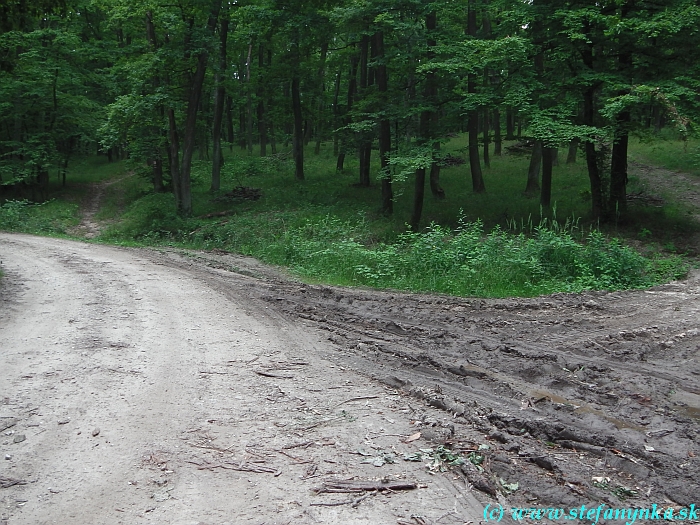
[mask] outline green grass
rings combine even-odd
[[[65,235],[69,228],[78,224],[78,205],[54,199],[40,204],[31,203],[27,201],[8,201],[0,206],[0,230],[37,234],[52,235]]]

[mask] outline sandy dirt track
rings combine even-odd
[[[6,275],[0,293],[0,419],[2,454],[11,457],[0,464],[0,523],[159,523],[220,525],[226,523],[323,523],[424,524],[479,523],[484,503],[570,507],[584,504],[681,506],[700,503],[699,461],[700,372],[700,282],[697,277],[645,291],[551,296],[528,300],[473,300],[298,284],[251,260],[225,254],[125,249],[20,235],[0,234],[0,258]],[[442,472],[431,472],[423,462],[404,461],[402,457],[441,444],[465,457],[484,459]],[[415,483],[413,490],[356,494],[315,493],[312,489],[336,479],[383,483]]]
[[[419,463],[403,462],[376,467],[362,461],[381,450],[414,451],[426,441],[403,444],[401,438],[415,433],[409,397],[333,364],[335,350],[304,322],[282,316],[238,292],[256,285],[257,280],[239,274],[173,262],[154,252],[123,249],[29,236],[1,234],[0,252],[5,275],[0,316],[0,424],[7,427],[0,437],[1,448],[0,479],[8,488],[0,488],[2,524],[99,524],[170,523],[174,524],[275,523],[392,523],[416,515],[450,524],[473,520],[480,507],[459,476],[431,475]],[[372,495],[357,505],[311,506],[358,498],[352,494],[314,494],[311,490],[327,479],[410,481],[420,485],[416,490]],[[433,409],[436,420],[446,416]]]

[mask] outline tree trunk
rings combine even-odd
[[[48,201],[49,191],[48,193],[49,185],[49,174],[48,169],[42,166],[37,166],[37,183],[39,194],[38,201],[43,202]]]
[[[239,137],[238,142],[241,150],[246,151],[247,147],[246,140],[246,112],[244,106],[239,106]]]
[[[153,184],[155,193],[161,193],[163,190],[163,164],[162,149],[159,145],[156,149],[155,158],[152,164]],[[158,49],[158,44],[153,19],[152,11],[146,11],[146,34],[148,42],[154,52]],[[160,103],[156,109],[161,119],[165,116],[165,107]],[[159,75],[154,75],[153,80],[154,86],[161,86],[161,81]],[[167,145],[167,134],[161,129],[159,133],[163,136]],[[64,171],[64,182],[65,180],[65,169]],[[72,139],[71,141],[71,149],[72,147]]]
[[[615,133],[612,149],[610,189],[610,198],[609,211],[617,215],[621,215],[625,213],[627,209],[626,189],[627,183],[628,130],[628,126],[631,119],[629,111],[624,111],[616,119],[617,129]]]
[[[603,205],[602,183],[601,178],[600,168],[598,160],[598,154],[595,148],[595,143],[588,141],[585,144],[585,149],[586,161],[590,183],[592,206],[591,211],[593,220],[598,220],[602,218],[604,210]],[[593,126],[594,102],[594,88],[590,87],[584,94],[584,104],[583,121],[584,125]]]
[[[663,111],[658,105],[654,107],[654,133],[657,134],[660,132],[664,124]]]
[[[307,119],[305,120],[304,121],[304,146],[308,146],[308,145],[310,141],[313,130],[313,124]]]
[[[437,91],[436,81],[434,72],[430,71],[426,76],[424,92],[425,104],[428,105],[428,109],[423,110],[420,116],[419,131],[419,144],[422,145],[430,144],[432,137],[431,122],[433,121],[433,112],[432,107],[435,102],[435,98]],[[413,231],[418,231],[420,223],[424,202],[426,168],[419,168],[416,172],[414,199],[412,217],[411,215],[410,224]],[[426,15],[426,29],[428,34],[426,60],[431,60],[434,56],[434,46],[437,44],[434,36],[437,24],[437,18],[436,14],[433,10]],[[433,167],[437,165],[434,159],[431,168],[431,175]],[[439,171],[435,174],[439,179]]]
[[[252,98],[251,75],[252,41],[249,45],[246,63],[246,142],[248,155],[252,155],[253,149],[253,119]]]
[[[213,143],[213,157],[211,183],[210,191],[214,192],[220,190],[220,175],[223,162],[223,155],[221,147],[221,135],[224,105],[226,96],[224,84],[221,77],[225,75],[227,60],[226,55],[229,20],[225,18],[220,21],[220,54],[219,69],[215,75],[216,92],[215,93],[212,137]]]
[[[197,115],[200,103],[208,58],[208,51],[204,50],[199,53],[196,70],[191,82],[187,108],[183,144],[183,153],[180,174],[180,192],[181,200],[178,212],[184,216],[190,216],[192,212],[191,179],[190,179],[192,155],[194,150],[197,126]],[[221,4],[220,0],[213,0],[207,27],[210,34],[214,33]]]
[[[304,145],[303,122],[300,94],[300,80],[297,72],[295,73],[292,80],[291,87],[292,105],[294,121],[293,150],[295,165],[295,177],[299,180],[304,180],[304,162],[303,158],[304,152]]]
[[[261,78],[258,84],[258,95],[257,116],[260,151],[260,156],[262,157],[266,156],[267,137],[265,117],[264,99],[265,95],[264,83]],[[264,46],[260,43],[258,51],[258,64],[261,77],[264,66]]]
[[[426,171],[424,168],[416,169],[415,180],[415,189],[413,207],[412,215],[410,220],[410,224],[412,231],[417,232],[419,227],[423,207],[425,188],[425,179]]]
[[[483,114],[483,129],[484,151],[484,164],[488,169],[490,166],[489,146],[490,144],[490,134],[489,109],[484,107]]]
[[[571,140],[569,144],[568,153],[567,157],[566,164],[575,164],[577,156],[578,148],[580,143],[580,139],[576,138]]]
[[[181,195],[180,186],[181,180],[180,173],[179,150],[179,140],[174,111],[172,108],[168,108],[169,134],[169,151],[170,171],[172,190],[175,200],[177,210],[181,210]]]
[[[258,101],[257,110],[257,119],[259,140],[260,152],[260,157],[265,157],[267,153],[266,151],[268,138],[267,137],[267,131],[266,133],[267,126],[265,120],[265,113],[264,104],[262,98]]]
[[[473,191],[476,193],[482,193],[486,191],[480,161],[478,138],[478,111],[475,109],[469,112],[468,123],[468,131],[469,141],[468,145],[469,159]],[[468,90],[471,94],[475,92],[473,75],[469,75],[468,86]]]
[[[540,201],[541,205],[546,208],[550,207],[551,203],[551,193],[553,157],[553,148],[542,146],[542,183]]]
[[[515,140],[515,117],[512,108],[506,108],[506,135],[505,140]]]
[[[604,207],[599,156],[595,148],[595,143],[588,140],[585,144],[585,152],[591,190],[591,211],[593,220],[598,220],[602,218],[604,213]],[[583,124],[587,126],[593,126],[595,109],[594,104],[594,96],[597,85],[592,85],[584,93],[583,118]],[[582,55],[582,60],[584,64],[588,69],[589,73],[594,73],[593,43],[589,43],[583,48]],[[584,23],[584,35],[590,31],[590,27],[589,23]]]
[[[555,148],[552,148],[552,166],[559,166],[559,151],[557,147],[553,147]]]
[[[445,198],[445,193],[444,189],[440,186],[440,177],[441,167],[439,163],[435,159],[431,165],[430,176],[429,181],[432,195],[436,198],[441,200]],[[436,152],[440,150],[440,142],[433,142],[433,150]]]
[[[158,155],[153,162],[153,177],[154,193],[163,193],[163,160],[159,151]],[[64,171],[64,187],[65,185],[65,169]]]
[[[539,177],[543,154],[543,150],[542,141],[538,140],[534,143],[528,170],[527,182],[525,192],[528,195],[534,195],[540,190]]]
[[[391,126],[390,121],[385,111],[381,111],[379,123],[379,152],[382,176],[381,185],[382,212],[388,215],[393,213],[393,191],[391,174],[389,162],[389,157],[391,150]],[[380,31],[375,34],[377,56],[380,57],[380,64],[377,66],[376,77],[382,110],[386,108],[389,102],[387,98],[388,86],[388,76],[384,49],[383,32]]]
[[[231,96],[228,96],[226,100],[226,114],[227,136],[227,140],[229,144],[230,151],[233,151],[234,135],[233,112],[233,100]]]
[[[501,131],[500,112],[498,108],[493,111],[493,125],[494,133],[494,154],[498,156],[502,156],[502,140]]]
[[[351,63],[350,72],[350,77],[348,83],[347,102],[346,113],[342,123],[346,126],[350,123],[350,119],[349,114],[352,109],[357,82],[357,71],[359,64],[359,59],[356,55],[352,55],[350,59]],[[348,133],[346,129],[342,133],[340,140],[340,151],[337,160],[336,171],[342,172],[344,168],[344,161],[348,144]]]
[[[627,209],[626,188],[628,180],[627,166],[629,130],[631,115],[629,110],[623,110],[616,118],[612,151],[610,178],[610,194],[609,213],[616,213],[616,218],[626,213]],[[620,51],[617,70],[624,76],[633,66],[633,56],[628,47]],[[620,14],[621,19],[625,19],[634,2],[628,0],[622,3]],[[630,90],[620,90],[617,95],[627,95]]]
[[[370,187],[370,170],[371,148],[371,140],[368,140],[367,132],[360,132],[359,160],[359,185],[365,187]],[[368,85],[368,81],[369,73],[368,69],[369,55],[369,35],[363,35],[360,42],[360,85],[359,93],[361,98],[365,97]]]
[[[273,155],[277,153],[275,130],[274,122],[272,121],[271,120],[269,127],[269,137],[271,149],[271,151]]]
[[[324,111],[325,105],[325,76],[326,66],[325,66],[328,49],[328,43],[324,42],[321,47],[321,57],[318,74],[318,78],[320,89],[317,103],[316,126],[316,144],[314,150],[315,155],[320,154],[322,140],[324,139],[325,127]]]
[[[340,69],[336,75],[334,92],[333,105],[333,126],[334,130],[338,128],[340,120],[339,119],[339,111],[338,107],[341,83],[342,69]],[[337,157],[339,153],[339,133],[335,132],[333,134],[333,156]]]
[[[468,132],[469,138],[468,145],[469,159],[473,190],[476,193],[483,193],[486,191],[480,162],[478,138],[478,107],[469,111],[468,122]],[[468,0],[468,13],[467,34],[472,37],[476,37],[477,26],[476,25],[476,0]],[[476,74],[469,74],[467,90],[471,94],[476,93]]]

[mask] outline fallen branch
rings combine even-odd
[[[357,397],[346,400],[339,403],[333,406],[332,408],[335,408],[343,404],[356,401],[364,400],[375,399],[379,398],[379,396],[363,396],[361,397]]]
[[[377,494],[377,490],[373,492],[369,492],[357,498],[349,500],[336,502],[321,502],[311,503],[310,506],[339,506],[349,504],[354,508],[355,508],[364,500],[369,497]]]
[[[18,420],[19,419],[13,418],[2,418],[6,420],[0,422],[0,432],[12,427],[13,426],[17,424]]]
[[[13,478],[4,477],[0,476],[0,488],[7,488],[11,487],[15,485],[23,485],[27,484],[27,481]]]
[[[313,441],[306,441],[300,443],[288,445],[283,446],[282,449],[288,450],[289,449],[301,447],[305,447],[306,448],[314,443]]]
[[[301,458],[296,457],[283,451],[284,450],[281,450],[277,451],[281,454],[290,458],[300,464],[309,463],[313,462],[310,460],[305,460]]]
[[[197,466],[199,470],[211,470],[218,468],[239,471],[259,473],[272,473],[276,478],[283,472],[279,469],[265,466],[242,462],[238,464],[228,462],[217,464],[199,463],[191,461],[187,462]]]
[[[288,379],[293,379],[294,377],[295,376],[282,375],[272,374],[272,373],[260,370],[255,370],[254,372],[259,375],[267,377],[275,378]]]
[[[416,489],[419,486],[413,482],[402,482],[398,481],[394,482],[370,481],[325,481],[321,487],[312,490],[317,493],[352,493],[372,491],[387,491],[410,490]]]
[[[310,506],[339,506],[349,504],[353,502],[353,500],[346,500],[348,501],[332,502],[319,502],[311,503]]]

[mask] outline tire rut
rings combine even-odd
[[[698,362],[700,335],[692,320],[700,318],[698,281],[696,273],[688,281],[661,286],[651,290],[608,293],[564,294],[532,299],[502,300],[478,300],[299,284],[272,276],[239,290],[263,308],[276,311],[286,319],[300,319],[320,329],[339,350],[342,362],[352,369],[412,395],[426,405],[446,411],[457,425],[482,431],[485,440],[495,444],[494,457],[505,453],[507,468],[491,460],[490,487],[504,475],[529,488],[519,496],[560,503],[582,495],[597,501],[620,502],[591,482],[591,472],[615,474],[619,484],[634,485],[648,502],[666,498],[686,506],[699,498],[700,486],[694,472],[699,464],[696,453],[699,427]],[[540,458],[555,458],[566,450],[584,451],[579,459],[586,467],[572,467],[568,461],[555,467]],[[205,253],[196,255],[197,266],[225,267],[225,255],[208,261]],[[168,264],[191,264],[192,259],[165,253]],[[515,468],[530,457],[549,467]]]

